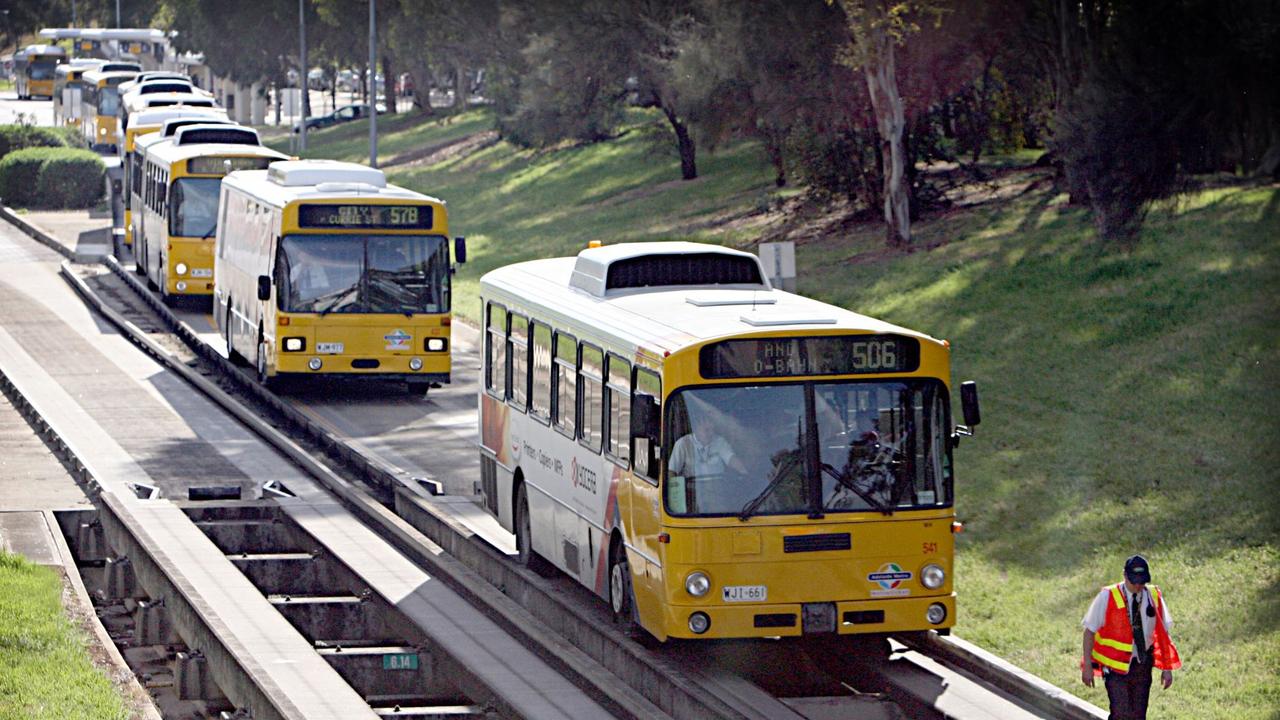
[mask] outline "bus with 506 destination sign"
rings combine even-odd
[[[268,170],[233,172],[223,180],[215,258],[214,316],[226,341],[229,358],[250,363],[264,384],[282,376],[334,376],[402,381],[414,395],[451,380],[451,268],[446,207],[440,200],[387,183],[382,171],[357,164],[326,160],[298,160],[272,163]],[[454,260],[465,263],[465,239],[454,238]]]
[[[214,278],[213,239],[217,229],[221,179],[230,172],[248,169],[264,169],[271,163],[288,157],[280,152],[261,146],[257,132],[250,128],[227,124],[195,124],[181,127],[169,138],[157,133],[157,141],[139,144],[143,151],[141,214],[136,218],[138,239],[134,246],[135,259],[148,281],[167,300],[175,296],[210,296],[213,291]]]
[[[657,639],[802,637],[807,649],[847,654],[869,638],[885,646],[884,634],[936,630],[946,633],[954,623],[953,558],[955,523],[952,449],[979,419],[976,384],[961,387],[966,426],[952,424],[948,342],[772,287],[755,255],[717,246],[679,241],[592,246],[574,257],[529,261],[493,270],[481,278],[485,342],[479,397],[482,469],[479,490],[488,511],[515,534],[520,560],[533,567],[556,566],[609,602],[618,622],[642,628]]]

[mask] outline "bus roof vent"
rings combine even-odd
[[[771,289],[756,257],[748,253],[712,245],[686,242],[659,242],[655,243],[628,243],[590,248],[579,253],[570,284],[593,295],[602,296],[618,291],[645,288],[696,287],[703,288],[714,287],[734,289],[767,290]]]
[[[182,128],[196,125],[207,126],[232,126],[238,128],[239,124],[233,121],[212,116],[180,116],[178,117],[164,120],[161,132],[161,137],[172,137]],[[134,125],[141,125],[144,116],[140,116]]]
[[[358,193],[365,192],[377,194],[380,188],[369,183],[351,182],[324,182],[315,185],[315,190],[324,193]]]
[[[174,143],[178,146],[212,143],[260,146],[259,134],[254,130],[246,127],[215,124],[196,124],[178,128],[174,134]]]
[[[375,189],[386,187],[386,179],[382,171],[359,164],[332,160],[290,160],[271,163],[269,167],[269,180],[279,185],[290,187],[354,183],[369,186]]]

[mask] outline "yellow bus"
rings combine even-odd
[[[136,87],[120,104],[120,127],[122,132],[127,131],[133,114],[149,109],[182,105],[189,107],[208,108],[217,108],[216,102],[210,97],[196,93],[170,93],[136,94]]]
[[[554,565],[608,601],[619,622],[636,624],[658,639],[798,636],[839,648],[888,633],[949,629],[955,622],[952,446],[978,419],[976,385],[962,386],[967,427],[951,424],[948,342],[771,287],[756,256],[717,246],[680,241],[590,247],[575,257],[531,261],[500,268],[481,277],[485,345],[479,396],[482,470],[479,489],[485,506],[516,538],[520,560],[528,566]]]
[[[81,77],[84,72],[91,68],[84,65],[68,64],[57,65],[55,72],[55,80],[53,96],[53,107],[54,125],[78,126],[81,112],[81,100],[82,94]]]
[[[19,99],[29,99],[35,96],[53,97],[54,91],[56,66],[66,61],[67,54],[63,48],[55,45],[30,45],[14,54],[15,88]]]
[[[281,376],[327,375],[402,381],[416,395],[450,379],[451,271],[446,207],[443,201],[388,184],[382,171],[351,163],[323,160],[274,162],[267,171],[234,172],[223,180],[215,259],[214,316],[232,359],[249,361],[264,385]],[[465,239],[454,239],[456,262],[465,262]]]
[[[93,69],[83,73],[81,77],[82,90],[81,121],[82,134],[92,148],[109,148],[114,151],[117,146],[117,119],[120,103],[119,85],[131,79],[137,73],[130,71],[108,71]]]
[[[218,108],[192,108],[180,105],[146,110],[136,116],[134,125],[120,133],[118,144],[124,177],[124,245],[132,246],[135,234],[133,208],[141,206],[143,154],[137,147],[137,141],[141,136],[162,131],[166,123],[173,120],[186,119],[189,124],[200,121],[211,123],[227,122],[225,111]],[[141,263],[137,263],[140,275],[142,271]]]
[[[174,296],[209,296],[213,290],[213,244],[218,222],[219,188],[223,177],[234,170],[266,168],[273,161],[287,159],[285,155],[260,145],[257,133],[250,128],[228,125],[198,124],[181,127],[173,135],[145,146],[142,171],[143,187],[141,221],[134,253],[150,285],[166,300]]]

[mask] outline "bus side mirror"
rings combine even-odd
[[[271,289],[271,280],[269,276],[265,275],[260,275],[257,279],[257,296],[259,301],[266,301],[270,299]]]
[[[658,442],[660,421],[657,400],[650,395],[638,394],[634,396],[631,411],[631,437],[648,439],[652,443]]]
[[[454,237],[454,256],[457,263],[461,264],[466,262],[466,237]]]
[[[971,428],[979,424],[981,419],[979,399],[977,385],[975,381],[966,381],[961,383],[961,391],[962,411],[965,424]]]

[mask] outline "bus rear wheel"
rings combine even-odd
[[[278,384],[278,378],[269,375],[267,364],[267,345],[260,333],[257,348],[257,356],[255,365],[257,380],[263,387],[270,390],[274,390]]]
[[[623,543],[619,540],[611,547],[609,574],[610,606],[615,622],[622,625],[629,631],[637,627],[636,619],[634,591],[629,563]]]
[[[547,576],[551,570],[551,565],[533,549],[531,538],[531,523],[526,486],[522,482],[517,489],[516,498],[516,511],[515,518],[517,551],[520,564],[540,575]]]

